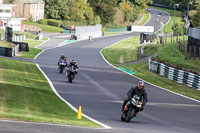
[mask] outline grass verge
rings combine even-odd
[[[195,99],[200,100],[200,95],[199,91],[196,90],[183,85],[168,79],[164,77],[152,72],[148,70],[148,63],[142,63],[138,64],[135,64],[123,66],[119,66],[119,67],[123,67],[131,70],[135,72],[134,76],[138,77],[148,82],[153,84],[167,89],[174,92],[190,97]],[[150,77],[152,78],[149,78]]]
[[[57,27],[48,25],[44,25],[37,23],[25,21],[23,21],[24,24],[33,25],[41,28],[42,32],[61,32],[64,30],[61,28]]]
[[[149,20],[150,16],[150,15],[146,10],[144,13],[144,18],[143,19],[139,24],[139,25],[143,25]]]
[[[25,52],[25,51],[20,52],[21,56],[20,54],[20,57],[27,58],[33,58],[39,53],[43,50],[35,48],[34,47],[42,43],[44,41],[34,40],[25,40],[22,42],[27,42],[29,46],[29,52]]]
[[[14,44],[9,42],[3,41],[0,40],[0,47],[6,47],[11,48],[15,46]]]
[[[84,118],[80,120],[76,119],[77,114],[62,101],[57,97],[51,89],[47,81],[38,69],[35,64],[31,63],[24,62],[11,60],[2,58],[0,61],[0,118],[3,119],[24,120],[27,121],[46,122],[62,124],[76,125],[80,126],[93,127],[98,127],[98,125]]]
[[[122,65],[116,65],[116,67],[121,67],[132,70],[132,71],[136,72],[135,76],[156,85],[167,89],[180,94],[199,100],[200,100],[200,95],[199,91],[196,90],[170,80],[164,77],[152,72],[148,71],[148,63],[140,63],[142,64]],[[199,71],[200,61],[192,60],[184,60],[183,55],[175,48],[175,57],[173,57],[173,49],[171,44],[166,45],[162,46],[161,44],[152,44],[156,46],[150,46],[150,50],[147,50],[152,54],[153,54],[157,53],[161,60],[171,63],[176,64],[177,64],[179,67],[182,63],[184,67],[188,66],[198,71]],[[134,57],[130,57],[130,54],[134,53],[134,50],[129,50],[130,48],[126,46],[130,46],[132,41],[128,43],[129,39],[128,39],[124,41],[112,46],[105,48],[102,52],[102,53],[106,59],[107,60],[111,63],[114,64],[119,63],[119,59],[122,54],[124,58],[128,58],[129,62],[131,61],[135,61],[136,57],[136,53]],[[138,47],[137,45],[139,44],[135,44],[135,46],[131,46],[136,48]],[[152,52],[153,49],[156,52]],[[131,55],[134,56],[134,55],[135,54]]]
[[[131,38],[130,38],[125,41],[120,42],[115,45],[113,45],[103,50],[102,52],[107,60],[111,63],[114,64],[116,64],[128,62],[135,60],[137,60],[138,46],[140,45],[139,42],[139,37],[133,37]]]
[[[173,45],[170,41],[172,39],[168,38],[168,44],[167,42],[164,46],[161,44],[156,44],[155,42],[146,46],[144,50],[145,55],[148,56],[157,54],[158,56],[154,59],[156,60],[163,63],[167,65],[169,65],[175,68],[185,70],[191,72],[200,74],[200,60],[192,58],[185,60],[185,56],[178,50],[178,46],[175,46],[178,44]],[[183,36],[181,36],[180,35],[179,40],[184,41]],[[187,37],[185,37],[185,41],[187,41]],[[174,52],[173,50],[174,48]],[[174,55],[176,56],[173,56]]]

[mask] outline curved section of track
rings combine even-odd
[[[139,114],[135,119],[129,123],[121,122],[120,119],[120,113],[122,102],[126,97],[126,93],[132,86],[137,84],[138,79],[114,68],[107,64],[102,58],[99,52],[105,47],[113,44],[119,41],[137,35],[132,33],[123,35],[108,37],[94,39],[91,42],[86,40],[44,51],[35,61],[49,78],[52,82],[60,96],[77,108],[81,105],[83,113],[103,123],[112,127],[112,130],[99,130],[95,131],[90,129],[79,130],[76,128],[72,131],[73,127],[64,127],[72,132],[95,132],[100,133],[104,132],[123,133],[137,132],[144,133],[162,133],[177,132],[186,133],[190,132],[195,133],[199,132],[200,118],[199,112],[200,108],[200,103],[177,95],[149,84],[146,85],[146,89],[148,94],[148,102],[144,111]],[[68,83],[65,74],[61,74],[57,72],[57,62],[59,57],[63,52],[69,60],[73,59],[77,61],[79,65],[79,72],[73,83]],[[145,25],[154,26],[156,31],[160,28],[156,23],[156,18],[159,13],[159,11],[151,9],[151,20]],[[169,18],[168,14],[162,11],[163,18]],[[60,132],[64,131],[61,127]],[[55,131],[59,128],[54,128],[55,132]]]

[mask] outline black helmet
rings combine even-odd
[[[64,60],[65,57],[63,53],[61,56],[61,58],[63,58]]]
[[[72,64],[76,64],[75,60],[72,60],[71,62]]]

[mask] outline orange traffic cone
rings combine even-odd
[[[81,110],[81,106],[79,106],[78,114],[77,115],[77,119],[82,119]]]

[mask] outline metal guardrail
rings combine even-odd
[[[105,31],[110,32],[118,32],[127,31],[127,27],[123,27],[125,28],[112,29],[108,29]]]
[[[173,68],[166,65],[165,64],[153,61],[150,58],[149,61],[149,71],[155,72],[158,73],[158,74],[168,78],[169,79],[179,83],[183,84],[192,88],[194,88],[198,90],[200,90],[200,75],[199,75],[185,71]]]

